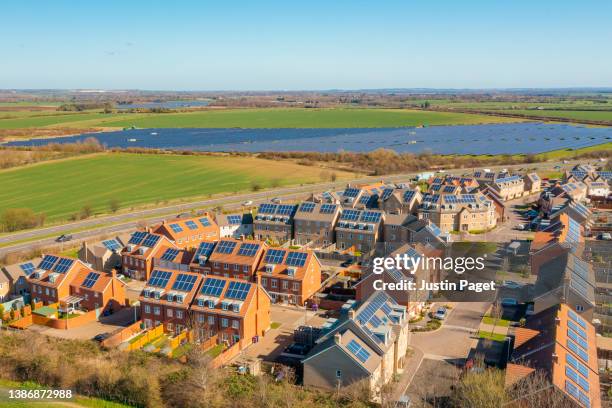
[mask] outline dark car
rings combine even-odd
[[[108,333],[102,333],[100,334],[99,334],[94,337],[93,336],[93,340],[100,343],[109,337],[111,335]]]
[[[72,235],[65,235],[63,234],[56,238],[56,242],[67,242],[73,239]]]
[[[343,267],[348,267],[354,264],[355,262],[355,260],[351,258],[347,260],[343,262],[342,262],[340,266]]]

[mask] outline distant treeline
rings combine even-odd
[[[105,147],[95,137],[90,137],[81,142],[69,143],[64,144],[58,143],[51,143],[43,146],[27,147],[6,147],[0,146],[0,169],[4,169],[36,163],[50,160],[64,158],[80,154],[85,154],[105,151]]]
[[[57,109],[59,111],[74,111],[78,112],[88,110],[98,109],[102,109],[108,111],[112,110],[114,106],[112,102],[86,102],[82,103],[69,103],[60,105]]]

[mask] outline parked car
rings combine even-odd
[[[434,314],[433,318],[440,320],[444,320],[447,314],[447,309],[444,307],[439,307]]]
[[[524,224],[518,224],[516,227],[516,229],[520,231],[524,231],[526,229]]]
[[[506,288],[513,289],[518,289],[522,287],[523,285],[517,282],[509,280],[507,280],[503,282],[502,286]]]
[[[56,238],[56,242],[67,242],[72,240],[72,235],[65,235],[63,234]]]
[[[352,258],[349,258],[349,259],[341,263],[340,267],[348,267],[354,264],[355,262],[356,261]]]
[[[602,233],[599,238],[600,240],[604,240],[608,241],[612,240],[612,235],[609,233]]]
[[[271,200],[274,203],[280,204],[283,201],[280,198],[276,197]]]
[[[253,205],[253,201],[249,200],[244,202],[241,204],[244,206],[249,206]]]
[[[514,307],[518,305],[518,301],[516,299],[512,298],[502,298],[501,301],[501,305],[507,307]]]
[[[527,306],[525,313],[527,316],[531,316],[532,315],[535,313],[534,308],[534,304],[532,303],[528,303]]]
[[[101,342],[110,337],[110,333],[102,333],[93,337],[93,340],[97,342]]]

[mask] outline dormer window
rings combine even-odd
[[[211,300],[208,300],[208,306],[210,309],[214,309],[215,307],[215,302]]]
[[[238,313],[240,312],[240,305],[236,304],[233,304],[232,307],[233,312]]]
[[[222,310],[228,311],[226,310],[228,310],[228,306],[229,306],[227,302],[222,302]]]
[[[266,272],[271,274],[272,272],[273,274],[274,267],[275,266],[271,264],[267,264],[265,267]]]
[[[296,273],[296,268],[294,267],[288,267],[287,272],[288,272],[288,276],[294,277]]]
[[[170,294],[167,295],[167,300],[170,302],[172,302],[174,297],[174,295]]]
[[[154,298],[157,300],[161,299],[160,298],[160,292],[156,291],[155,293],[154,291]]]
[[[198,306],[200,307],[204,307],[205,305],[205,301],[202,299],[198,299]]]

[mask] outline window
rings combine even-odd
[[[205,316],[200,314],[198,316],[198,322],[200,323],[204,323],[205,321]]]
[[[160,307],[154,307],[154,313],[155,315],[159,315],[161,314]]]
[[[263,286],[267,286],[268,283],[267,278],[263,278],[262,277],[261,282]]]
[[[293,291],[299,291],[300,286],[299,283],[295,282],[293,284]]]
[[[578,312],[582,312],[584,311],[584,307],[581,305],[576,305],[576,311]]]
[[[342,376],[342,371],[340,370],[336,370],[336,378],[341,378]]]
[[[169,317],[173,317],[173,310],[171,309],[167,309],[167,316]]]
[[[221,326],[225,328],[228,327],[228,319],[226,318],[221,318]]]
[[[229,270],[229,264],[225,263],[223,267],[224,269],[225,270]]]
[[[273,288],[277,288],[277,281],[276,279],[272,279],[271,282],[271,287]]]
[[[243,271],[244,273],[248,273],[249,271],[249,266],[247,265],[243,265]]]
[[[172,331],[173,329],[173,324],[171,323],[167,323],[167,329],[168,331]]]
[[[234,271],[238,271],[240,270],[240,266],[238,264],[234,264],[233,267]]]
[[[208,324],[210,325],[214,325],[215,323],[215,317],[213,316],[208,316]]]
[[[282,281],[282,288],[284,289],[288,289],[289,285],[289,282],[287,281]]]
[[[239,321],[237,320],[233,320],[232,323],[232,328],[235,329],[239,329]]]
[[[148,305],[144,305],[144,312],[146,313],[150,313],[150,306]]]
[[[176,316],[178,319],[182,319],[183,317],[183,311],[177,310],[176,312]]]

